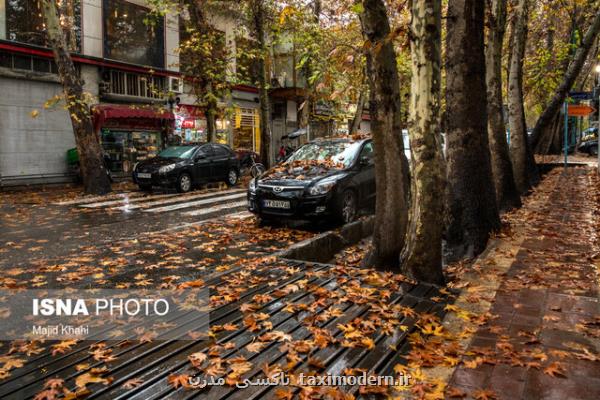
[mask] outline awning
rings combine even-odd
[[[93,111],[94,114],[97,118],[102,120],[114,118],[136,118],[155,119],[174,120],[175,118],[174,114],[170,111],[163,108],[150,107],[146,106],[126,105],[101,104],[94,106]]]
[[[167,120],[171,121],[175,119],[174,114],[170,111],[163,108],[151,107],[152,106],[129,105],[103,104],[97,104],[92,109],[93,121],[95,131],[98,131],[104,124],[106,120],[111,119],[139,118],[140,119]]]

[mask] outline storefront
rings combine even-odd
[[[181,137],[182,143],[203,143],[207,142],[207,122],[204,114],[199,107],[188,105],[179,105],[175,111],[175,129],[174,134]],[[230,121],[224,118],[217,118],[216,123],[216,133],[213,141],[224,144],[229,144],[229,133]]]
[[[233,132],[233,139],[232,141],[234,149],[240,149],[251,150],[258,153],[260,152],[260,123],[259,110],[255,108],[243,108],[235,107],[235,122]]]
[[[135,163],[156,156],[168,143],[173,130],[174,114],[165,110],[149,107],[117,105],[99,105],[94,108],[94,119],[96,127],[99,131],[101,142],[109,168],[113,174],[126,176],[130,174]]]

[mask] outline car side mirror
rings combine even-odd
[[[206,157],[206,154],[202,153],[200,153],[196,155],[194,159],[196,161],[203,159],[207,158]]]
[[[372,161],[370,157],[366,156],[362,156],[360,159],[360,165],[363,166],[368,166],[372,165]]]

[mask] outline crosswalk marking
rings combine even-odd
[[[160,205],[176,203],[195,199],[211,197],[212,196],[217,196],[223,194],[229,194],[245,192],[245,190],[241,189],[232,189],[234,190],[219,191],[215,191],[207,193],[202,193],[193,195],[189,195],[185,196],[179,195],[178,197],[170,198],[165,200],[150,202],[146,202],[137,204],[120,206],[116,207],[112,207],[111,209],[116,210],[124,210],[122,211],[144,208],[148,208]]]
[[[69,205],[76,205],[89,203],[96,202],[100,200],[106,200],[122,198],[127,197],[134,197],[144,195],[140,192],[126,192],[124,193],[114,194],[110,195],[89,197],[85,198],[79,198],[66,201],[57,202],[51,203],[54,205],[62,205],[60,206]]]
[[[229,200],[235,200],[240,199],[246,197],[246,192],[242,193],[238,193],[226,196],[215,197],[196,201],[181,203],[168,206],[142,210],[146,212],[156,213],[170,211],[198,206]]]
[[[187,212],[182,212],[182,215],[189,216],[200,216],[216,212],[227,209],[231,209],[241,207],[246,205],[248,201],[238,201],[240,202],[227,203],[206,208]]]
[[[142,202],[156,199],[173,197],[180,195],[177,193],[173,193],[169,194],[150,195],[142,197],[137,196],[131,200],[128,196],[122,196],[124,197],[118,200],[106,201],[80,205],[80,207],[87,208],[98,208],[113,205],[126,203],[137,202]]]

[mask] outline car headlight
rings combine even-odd
[[[325,180],[318,183],[309,189],[310,196],[311,195],[322,195],[328,193],[335,185],[337,181],[338,180]]]
[[[252,194],[253,193],[256,191],[257,185],[256,179],[251,179],[249,183],[248,191],[249,190]]]
[[[159,168],[159,173],[161,174],[165,174],[169,172],[174,170],[176,167],[175,163],[170,165],[164,166]]]

